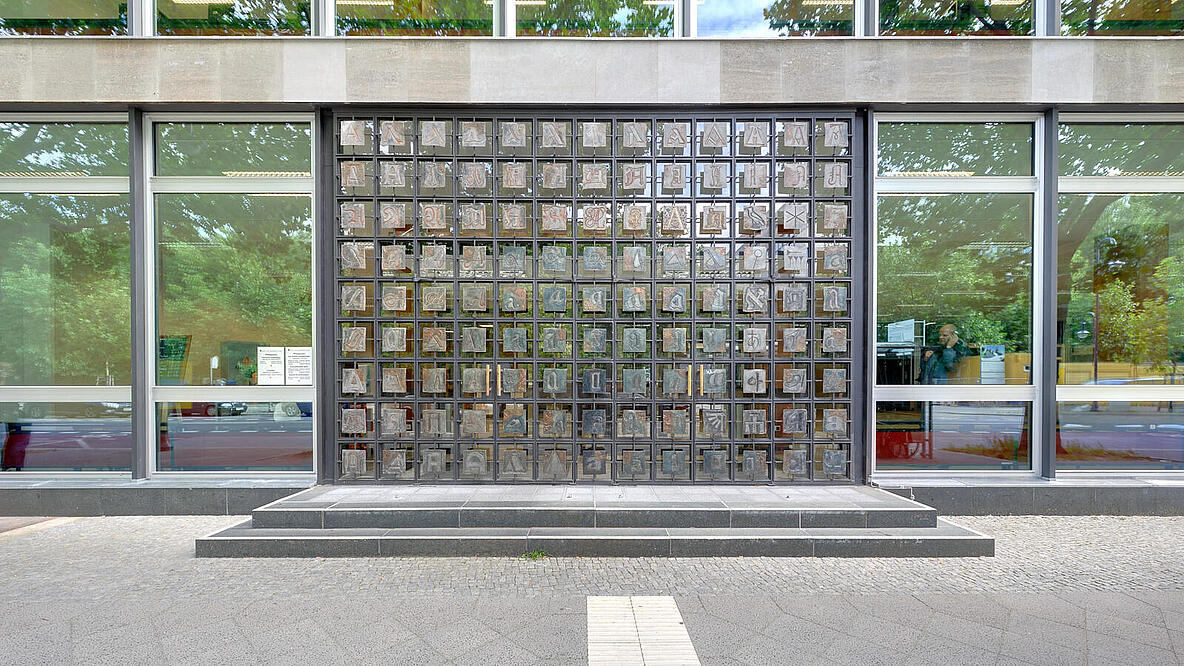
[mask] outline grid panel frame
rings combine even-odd
[[[864,118],[846,110],[762,110],[706,113],[682,110],[638,112],[519,110],[340,109],[324,115],[327,195],[322,210],[328,257],[321,272],[323,296],[334,314],[323,340],[326,407],[325,481],[367,483],[431,480],[461,482],[848,482],[862,477],[864,292]],[[621,269],[624,247],[643,247],[649,266],[640,276],[586,275],[578,268],[584,247],[605,247],[612,269]],[[384,276],[379,261],[383,244],[406,244],[410,275]],[[485,194],[467,195],[457,180],[462,163],[483,163],[490,185]],[[507,155],[498,150],[502,122],[523,122],[528,129],[527,149]],[[383,326],[406,325],[409,354],[385,357],[378,349]],[[384,192],[378,181],[384,161],[406,161],[408,184],[402,193]],[[581,165],[590,163],[609,165],[609,186],[604,193],[580,192]],[[426,274],[417,263],[424,245],[445,245],[450,265],[445,276]],[[404,202],[408,229],[387,234],[378,227],[381,202]],[[460,410],[488,406],[487,437],[460,436]],[[847,205],[846,233],[819,235],[821,204]],[[486,234],[472,235],[460,230],[460,207],[476,201],[486,205]],[[744,205],[765,204],[770,224],[763,233],[741,234],[739,213]],[[561,234],[542,233],[538,218],[542,205],[569,206],[567,229]],[[501,190],[501,163],[527,164],[529,185],[525,194]],[[805,233],[786,234],[778,213],[787,202],[810,206]],[[450,228],[443,234],[421,228],[420,203],[445,203]],[[603,235],[585,233],[581,225],[582,206],[609,205],[609,230]],[[781,312],[781,290],[792,283],[808,286],[808,310],[804,315]],[[782,192],[780,166],[806,162],[811,186],[804,191]],[[780,330],[793,323],[809,330],[806,355],[783,355]],[[500,311],[501,286],[525,285],[532,305],[526,313]],[[406,410],[407,437],[386,438],[380,426],[383,404]],[[816,187],[822,164],[845,163],[846,188],[822,194]],[[662,235],[657,211],[670,204],[687,210],[688,231]],[[501,371],[509,366],[527,369],[527,394],[508,397],[499,390]],[[547,245],[566,249],[567,273],[545,276],[536,260]],[[382,286],[408,286],[408,310],[398,315],[381,312]],[[530,213],[526,234],[502,228],[500,205],[522,203]],[[727,206],[727,232],[703,234],[698,212],[710,205]],[[527,436],[502,436],[502,416],[506,405],[526,408]],[[627,204],[649,207],[647,233],[625,233],[620,213]],[[380,382],[383,367],[406,367],[408,394],[384,395]],[[342,244],[369,243],[368,270],[342,269]],[[845,246],[846,274],[819,274],[822,247]],[[449,330],[446,353],[422,352],[422,330],[434,322]],[[488,312],[464,312],[460,306],[462,289],[487,283]],[[528,354],[503,353],[501,332],[507,326],[528,328]],[[619,393],[623,369],[648,369],[650,390],[644,394]],[[647,180],[640,196],[619,188],[623,165],[645,164]],[[485,124],[488,151],[461,148],[461,122]],[[847,306],[841,314],[819,312],[822,286],[844,286]],[[447,368],[446,395],[426,395],[419,389],[424,368]],[[794,397],[781,392],[781,371],[789,365],[806,371],[806,393]],[[486,328],[486,353],[461,353],[460,337],[467,324]],[[647,437],[620,437],[622,410],[644,410]],[[444,163],[449,184],[439,192],[426,192],[421,177],[424,163]],[[607,313],[582,313],[581,290],[589,286],[608,289]],[[708,313],[700,309],[702,287],[723,287],[728,295],[727,313]],[[561,437],[541,437],[539,421],[551,409],[566,410],[568,426]],[[722,191],[703,192],[701,166],[724,163],[729,183]],[[690,302],[684,313],[663,312],[661,305],[663,287],[686,287]],[[598,408],[606,410],[606,437],[584,437],[581,411]],[[659,185],[666,164],[686,164],[690,184],[668,193]],[[727,148],[708,151],[700,146],[705,123],[727,123]],[[367,329],[367,353],[342,353],[342,331],[355,324]],[[807,248],[807,274],[791,276],[780,269],[789,245]],[[566,165],[566,186],[545,194],[540,188],[542,164]],[[524,274],[502,273],[502,247],[523,247],[529,258]],[[683,327],[689,344],[684,355],[662,353],[662,328]],[[684,410],[690,425],[685,437],[662,436],[664,410]],[[750,284],[768,289],[767,310],[743,313],[739,297]],[[446,122],[446,148],[419,146],[423,121]],[[461,391],[464,368],[486,367],[486,393],[473,397]],[[403,121],[407,147],[395,150],[380,143],[382,121]],[[820,354],[822,328],[846,329],[846,354]],[[784,434],[780,414],[788,408],[807,409],[805,437]],[[644,313],[620,312],[623,285],[644,287],[647,303]],[[420,299],[426,287],[445,287],[449,306],[442,314],[423,312]],[[845,410],[846,437],[833,437],[820,432],[823,409]],[[458,266],[465,247],[485,246],[489,269],[467,273]],[[724,369],[729,387],[721,397],[701,394],[704,369]],[[808,123],[809,148],[785,149],[782,130],[791,122]],[[739,186],[747,164],[766,164],[768,186],[746,193]],[[701,428],[702,409],[725,410],[726,436],[705,436]],[[701,249],[724,246],[729,263],[724,272],[701,271]],[[584,122],[606,123],[607,149],[582,148]],[[351,437],[341,432],[345,409],[366,409],[366,434]],[[727,351],[706,354],[700,336],[703,327],[727,329]],[[661,250],[675,246],[688,249],[688,270],[666,274]],[[563,313],[544,312],[539,299],[543,288],[567,286]],[[369,379],[365,397],[343,392],[343,370],[361,368]],[[566,123],[566,148],[543,150],[542,124]],[[846,369],[845,393],[821,395],[822,369]],[[742,248],[760,247],[772,265],[764,272],[742,271]],[[621,333],[625,327],[648,329],[646,353],[626,353]],[[365,287],[368,301],[363,312],[342,310],[342,286]],[[764,327],[767,344],[764,353],[741,352],[742,329]],[[581,352],[584,330],[601,325],[607,329],[605,353]],[[682,124],[689,140],[686,149],[662,150],[665,123]],[[663,370],[686,370],[687,396],[663,394]],[[761,394],[742,393],[739,380],[745,369],[765,369],[766,385]],[[624,147],[624,123],[643,123],[648,132],[645,150]],[[364,204],[366,228],[342,229],[342,204]],[[768,147],[746,149],[741,134],[748,122],[768,129]],[[565,369],[564,389],[559,396],[542,394],[543,369]],[[562,328],[568,338],[561,353],[540,351],[544,328]],[[364,163],[367,182],[361,187],[342,187],[344,162]],[[444,409],[447,435],[427,435],[422,410]],[[584,395],[583,371],[604,370],[608,393]],[[846,147],[827,148],[822,134],[826,123],[844,123]],[[743,435],[744,411],[764,411],[764,435]],[[365,135],[362,146],[342,145],[342,131],[351,120],[363,123]],[[505,450],[524,450],[527,474],[506,473],[505,468]],[[823,474],[822,457],[825,449],[842,451],[843,474]],[[724,451],[724,473],[706,474],[704,451]],[[343,450],[364,450],[363,468],[345,474]],[[789,474],[788,451],[805,451],[805,474]],[[425,452],[442,451],[443,473],[425,473]],[[627,473],[627,452],[645,452],[644,473]],[[482,449],[484,474],[465,473],[479,466],[463,464],[470,449]],[[402,469],[384,469],[387,448],[403,450]],[[561,450],[562,474],[548,451]]]

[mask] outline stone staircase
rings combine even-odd
[[[209,557],[519,556],[536,550],[549,556],[700,557],[739,556],[815,557],[961,557],[994,555],[994,539],[939,518],[933,508],[881,490],[863,486],[533,486],[386,485],[382,486],[317,486],[253,510],[251,520],[196,540],[196,555]]]

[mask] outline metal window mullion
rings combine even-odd
[[[877,195],[894,194],[965,193],[1035,193],[1039,186],[1039,176],[974,176],[961,178],[942,178],[926,177],[908,178],[879,176],[875,178]]]
[[[214,176],[154,176],[149,180],[153,193],[231,193],[252,194],[259,193],[278,194],[311,195],[315,187],[315,179],[310,177],[284,178],[249,178]]]
[[[9,386],[0,386],[0,403],[11,402],[131,402],[133,395],[132,385],[118,386],[95,386],[11,385]]]
[[[152,117],[138,110],[132,110],[129,138],[134,129],[136,139],[131,139],[134,150],[131,156],[136,193],[133,205],[133,223],[135,230],[133,236],[132,292],[133,352],[132,358],[133,380],[133,437],[139,456],[133,476],[138,478],[152,475],[156,468],[156,456],[160,436],[154,392],[156,381],[156,269],[154,240],[155,210],[150,182],[154,161]]]
[[[1169,193],[1184,193],[1184,177],[1138,176],[1059,176],[1057,190],[1062,193],[1087,194]],[[1046,176],[1055,178],[1056,174]]]
[[[1056,401],[1058,377],[1057,341],[1058,311],[1058,277],[1059,153],[1058,108],[1053,108],[1046,112],[1043,127],[1043,188],[1042,213],[1043,242],[1039,268],[1043,282],[1041,294],[1042,336],[1038,361],[1041,372],[1039,401],[1036,406],[1041,418],[1040,425],[1041,477],[1055,478],[1058,429]],[[1044,0],[1053,4],[1057,0]]]
[[[17,176],[15,177],[0,177],[0,193],[69,194],[73,193],[90,194],[103,194],[107,193],[118,194],[128,193],[131,187],[130,178],[122,176],[93,176],[61,177]]]

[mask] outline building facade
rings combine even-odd
[[[94,0],[78,3],[0,2],[0,52],[10,67],[0,86],[0,401],[5,478],[289,479],[294,483],[502,482],[507,483],[862,483],[896,478],[1023,479],[1072,474],[1163,474],[1184,469],[1181,364],[1184,360],[1184,52],[1182,3],[976,2],[906,6],[896,2],[516,2],[454,3]]]

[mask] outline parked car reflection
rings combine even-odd
[[[245,402],[227,402],[207,402],[173,403],[173,413],[182,416],[205,416],[209,417],[220,416],[235,416],[243,414],[248,410]]]

